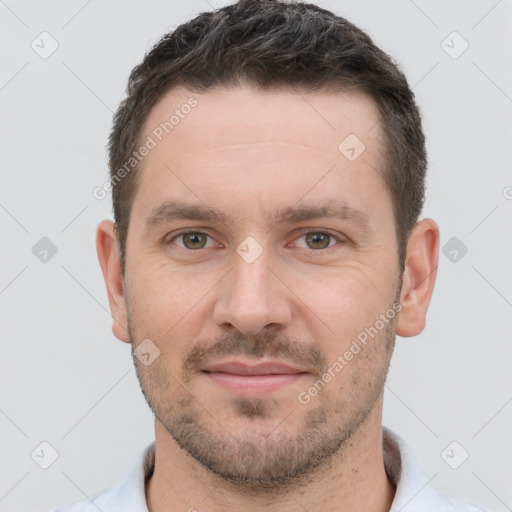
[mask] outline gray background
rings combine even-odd
[[[1,154],[0,223],[3,241],[0,245],[0,511],[48,511],[119,482],[137,455],[153,438],[153,418],[140,393],[128,347],[112,336],[107,298],[94,247],[95,227],[102,218],[110,217],[110,200],[95,200],[91,191],[108,177],[105,146],[113,112],[123,97],[129,71],[165,32],[198,13],[230,2],[195,0],[187,3],[164,1],[0,1],[0,136]],[[402,65],[422,109],[430,159],[427,202],[423,213],[440,222],[442,247],[455,237],[440,258],[438,278],[425,332],[413,339],[398,339],[385,401],[384,424],[398,432],[412,447],[435,487],[494,511],[512,510],[512,388],[511,384],[512,242],[512,177],[509,166],[512,159],[512,1],[502,0],[443,1],[409,0],[349,2],[324,0],[317,3],[358,24]],[[36,242],[47,236],[58,250],[45,256]],[[40,53],[52,48],[46,30],[60,46],[45,60],[31,47],[32,41]],[[39,466],[50,463],[52,449],[39,443],[46,441],[59,455],[46,470]],[[459,56],[465,42],[451,33],[456,30],[470,46]],[[469,458],[455,470],[463,459],[467,450]],[[461,243],[469,250],[463,256]]]

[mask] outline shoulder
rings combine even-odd
[[[403,512],[488,512],[483,509],[471,504],[462,501],[451,496],[436,493],[431,495],[426,499],[413,500],[403,508],[399,508]]]
[[[462,501],[450,496],[439,494],[439,496],[445,504],[451,506],[447,510],[454,512],[488,512],[483,509]]]
[[[423,471],[410,448],[402,438],[387,428],[383,426],[383,446],[385,466],[388,476],[396,487],[396,493],[390,512],[487,512],[480,508],[439,492],[431,485],[431,481]]]
[[[119,484],[103,490],[98,493],[75,502],[60,509],[54,512],[140,512],[148,512],[145,497],[145,481],[153,470],[155,457],[155,443],[152,442],[141,452],[130,468],[124,480]]]
[[[97,512],[101,510],[105,512],[112,510],[106,507],[113,504],[112,498],[115,493],[115,487],[113,487],[100,492],[94,495],[89,498],[85,498],[75,502],[57,510],[56,512]]]

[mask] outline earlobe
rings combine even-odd
[[[408,337],[421,333],[425,326],[427,310],[432,296],[437,272],[439,249],[439,229],[437,223],[431,219],[424,219],[416,223],[409,238],[401,292],[401,301],[402,309],[398,319],[396,332],[399,336]]]
[[[122,272],[117,239],[113,222],[109,220],[104,220],[99,224],[96,234],[96,246],[99,261],[105,282],[113,323],[113,332],[116,337],[122,341],[129,343],[130,339],[128,328],[128,320],[126,302],[125,298]]]

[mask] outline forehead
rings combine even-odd
[[[376,149],[381,138],[378,109],[374,101],[362,91],[335,92],[326,89],[312,92],[295,89],[262,90],[252,87],[224,87],[218,86],[198,95],[180,86],[171,90],[157,103],[148,116],[142,131],[143,137],[150,135],[161,145],[180,146],[180,152],[207,151],[218,146],[249,143],[253,144],[278,141],[307,146],[326,152],[338,152],[340,143],[349,135],[356,135],[367,147],[366,157]]]
[[[380,174],[383,147],[378,109],[372,99],[362,92],[301,91],[289,89],[264,91],[250,87],[217,87],[200,94],[181,88],[173,89],[153,108],[144,125],[141,142],[152,140],[152,148],[141,162],[139,188],[135,200],[133,214],[145,215],[157,205],[169,199],[182,199],[185,194],[190,199],[205,201],[220,210],[219,206],[231,194],[230,204],[235,204],[235,195],[243,202],[257,202],[259,197],[268,202],[293,204],[307,193],[311,201],[330,192],[332,200],[341,194],[354,197],[364,189],[371,193],[383,185]],[[145,200],[136,207],[140,195]]]

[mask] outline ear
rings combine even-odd
[[[439,229],[437,223],[431,219],[423,219],[414,226],[408,241],[406,259],[401,292],[401,301],[402,309],[399,314],[396,333],[400,336],[405,337],[415,336],[423,331],[426,321],[426,314],[432,295],[437,272],[439,251]]]
[[[124,342],[130,343],[126,302],[124,292],[123,276],[121,270],[121,264],[119,254],[118,243],[113,221],[105,220],[98,225],[96,236],[96,244],[97,252],[106,285],[108,297],[113,323],[112,331],[117,338]]]

